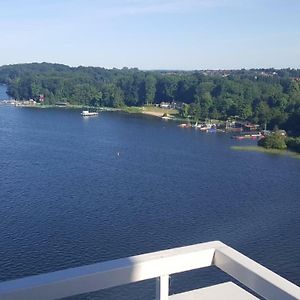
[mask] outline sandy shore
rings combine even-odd
[[[150,107],[142,107],[141,112],[144,114],[153,116],[158,117],[162,117],[164,114],[173,115],[178,113],[178,111],[174,109],[166,109]]]
[[[143,114],[154,116],[158,117],[162,117],[164,113],[160,112],[150,111],[142,111]]]

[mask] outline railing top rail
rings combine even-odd
[[[213,264],[236,279],[243,284],[265,298],[265,299],[280,300],[289,300],[300,299],[300,288],[296,285],[273,272],[232,248],[226,245],[216,248]]]
[[[50,273],[32,276],[0,283],[0,299],[6,300],[29,299],[40,299],[42,294],[44,299],[57,299],[95,291],[130,283],[158,277],[165,274],[172,274],[190,270],[209,266],[212,264],[215,248],[222,246],[220,241],[206,243],[171,249],[145,254],[79,267],[67,269]]]
[[[300,299],[300,288],[279,276],[238,252],[224,244],[218,241],[214,241],[185,247],[176,248],[94,264],[75,268],[67,269],[46,274],[37,275],[0,283],[0,300],[37,299],[43,299],[48,300],[61,298],[99,290],[162,276],[215,265],[247,286],[251,289],[267,299],[282,300]]]

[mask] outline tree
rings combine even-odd
[[[282,150],[287,148],[286,142],[285,141],[285,137],[283,136],[279,133],[276,132],[258,141],[258,145],[268,149],[280,149]]]
[[[252,109],[251,105],[248,103],[241,103],[237,110],[237,115],[239,115],[242,119],[246,120],[252,117],[253,112]]]
[[[201,114],[201,108],[199,103],[193,103],[189,106],[188,111],[189,115],[193,116],[195,122],[198,122],[200,120]]]
[[[255,111],[255,121],[260,123],[261,124],[268,124],[270,121],[272,117],[272,113],[270,108],[266,102],[259,102],[258,107],[254,109]]]
[[[153,75],[149,74],[147,75],[146,76],[144,82],[144,94],[145,102],[148,106],[148,104],[152,104],[154,101],[154,99],[156,91],[156,79]]]
[[[199,103],[200,108],[201,112],[201,117],[204,118],[208,118],[209,116],[210,108],[212,107],[213,101],[212,103],[212,98],[209,92],[205,92],[204,94],[199,97],[196,101],[198,103]]]
[[[104,106],[115,107],[120,107],[124,105],[124,96],[121,89],[114,84],[107,84],[103,86],[103,104]]]
[[[300,153],[300,137],[295,138],[291,137],[289,138],[287,138],[286,141],[287,147],[292,150]]]
[[[185,118],[187,118],[189,114],[189,105],[185,103],[183,103],[181,111],[181,116]]]

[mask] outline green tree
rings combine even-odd
[[[192,103],[189,107],[188,111],[189,115],[193,116],[194,121],[197,122],[200,120],[201,116],[201,108],[199,103]]]
[[[282,134],[276,132],[258,141],[258,145],[269,149],[280,149],[282,150],[287,148],[286,142],[285,141],[285,137],[281,135]]]
[[[272,112],[269,106],[266,102],[259,102],[257,107],[255,110],[255,121],[260,123],[261,124],[268,124],[272,118]]]
[[[187,118],[189,114],[189,105],[185,103],[183,103],[181,111],[181,116],[185,118]]]
[[[144,86],[145,94],[144,96],[146,105],[151,104],[154,102],[154,99],[156,91],[156,79],[153,75],[149,74],[145,76]]]

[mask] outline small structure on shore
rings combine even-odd
[[[171,104],[168,102],[161,102],[159,106],[162,108],[169,109],[171,108]]]
[[[26,107],[30,107],[35,106],[40,104],[38,103],[33,99],[31,99],[27,100],[15,101],[14,104],[15,106]]]
[[[168,114],[166,113],[165,112],[161,118],[164,120],[170,120],[171,118],[172,117]]]

